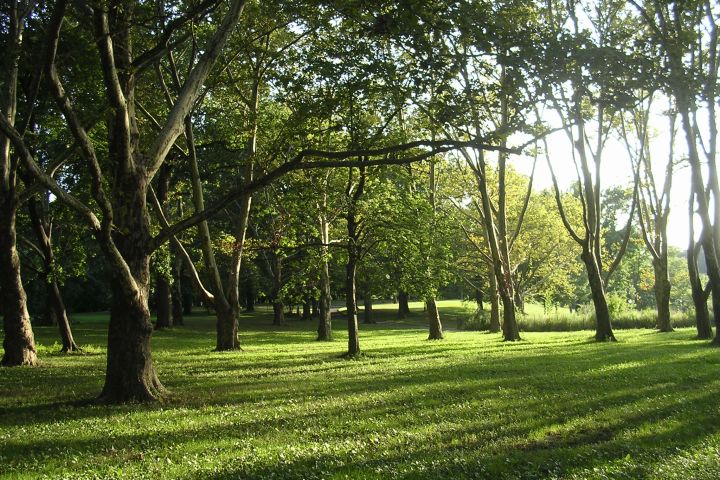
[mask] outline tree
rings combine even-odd
[[[605,147],[617,116],[633,99],[625,92],[637,82],[634,72],[639,68],[628,53],[633,38],[627,34],[633,29],[625,19],[625,2],[609,0],[599,2],[583,10],[581,2],[573,1],[558,9],[548,9],[547,13],[551,27],[546,48],[550,56],[547,71],[552,91],[547,92],[550,102],[561,121],[572,150],[572,157],[577,173],[578,193],[583,209],[583,222],[579,230],[571,224],[564,212],[556,176],[548,153],[547,140],[543,138],[548,164],[553,180],[558,208],[568,233],[582,248],[581,258],[585,266],[596,317],[596,341],[615,340],[606,295],[606,288],[610,277],[619,264],[626,248],[621,247],[608,269],[603,267],[601,226],[602,222],[601,167]],[[637,195],[634,195],[631,213],[626,226],[623,246],[629,239]],[[578,15],[583,13],[591,28],[586,31]],[[565,25],[569,25],[570,31],[565,30]]]

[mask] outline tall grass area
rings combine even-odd
[[[578,312],[571,312],[566,308],[553,309],[546,313],[540,305],[534,304],[527,304],[525,314],[518,313],[517,318],[521,331],[532,332],[565,332],[595,329],[595,315],[591,308],[585,307]],[[654,329],[657,325],[657,314],[655,310],[647,309],[643,310],[625,310],[613,313],[611,317],[613,327],[617,329]],[[458,325],[458,329],[473,330],[487,330],[490,322],[490,313],[488,309],[483,311],[476,311],[462,319]],[[680,328],[693,327],[695,323],[692,313],[672,311],[671,316],[673,328]]]
[[[165,403],[106,406],[92,403],[102,386],[105,367],[106,315],[74,317],[75,336],[85,354],[59,355],[55,328],[37,327],[40,367],[0,368],[0,478],[7,479],[485,479],[720,479],[719,350],[693,339],[692,328],[661,334],[648,330],[625,330],[616,344],[595,343],[590,332],[525,332],[522,342],[502,342],[499,335],[466,331],[447,331],[445,341],[428,341],[421,310],[414,306],[418,326],[391,321],[392,306],[378,312],[383,323],[360,326],[362,357],[350,361],[342,357],[347,341],[342,316],[334,319],[335,342],[315,342],[315,322],[289,321],[287,326],[274,327],[267,311],[243,316],[240,325],[243,352],[214,352],[214,317],[190,316],[184,326],[154,333],[153,352],[159,376],[172,393]],[[441,304],[443,318],[459,318],[469,309],[458,303]]]

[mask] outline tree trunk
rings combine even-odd
[[[171,297],[170,284],[163,274],[158,272],[156,275],[156,320],[155,329],[169,328],[171,324]],[[170,180],[171,168],[168,164],[164,164],[160,169],[158,174],[157,197],[159,203],[164,210],[170,187]]]
[[[108,337],[107,364],[105,383],[99,399],[104,403],[114,403],[130,401],[152,401],[160,399],[165,391],[156,374],[151,357],[151,335],[153,330],[150,314],[145,297],[130,292],[125,282],[116,277],[112,280],[113,294]],[[143,290],[147,292],[147,283]]]
[[[479,289],[475,289],[475,300],[479,310],[484,312],[483,294],[482,290]]]
[[[156,320],[155,329],[161,329],[171,327],[171,294],[169,282],[162,274],[157,274],[156,279]]]
[[[273,325],[283,325],[285,321],[284,316],[284,304],[280,298],[280,292],[282,285],[282,259],[276,252],[274,255],[273,284],[271,294],[273,305]]]
[[[701,281],[697,265],[697,255],[695,247],[695,241],[691,237],[687,255],[687,262],[692,298],[694,306],[697,332],[697,339],[712,339],[713,335],[707,300]]]
[[[285,324],[284,304],[280,300],[275,300],[272,305],[273,307],[273,325],[279,326]]]
[[[490,295],[491,301],[491,307],[490,324],[489,329],[490,333],[498,333],[501,331],[500,316],[500,307],[498,291],[497,286],[497,282],[494,273],[489,274],[490,279],[491,291]]]
[[[62,296],[57,282],[53,276],[54,260],[54,254],[52,246],[50,222],[47,217],[47,207],[43,208],[34,196],[28,202],[29,215],[34,233],[43,257],[43,272],[47,288],[47,314],[50,325],[58,325],[60,335],[62,343],[62,352],[71,352],[80,350],[74,341]],[[43,197],[46,202],[47,197]]]
[[[320,297],[318,303],[319,318],[318,325],[318,335],[317,340],[322,341],[328,341],[332,340],[331,302],[329,271],[328,265],[326,260],[324,260],[321,266],[320,275]]]
[[[254,312],[255,296],[255,292],[253,276],[252,275],[248,275],[245,283],[243,289],[244,307],[247,312]]]
[[[216,340],[216,351],[229,351],[241,349],[238,336],[238,329],[237,312],[234,307],[226,302],[220,301],[215,304],[216,314],[216,329],[217,333]]]
[[[373,304],[371,295],[366,293],[363,298],[363,309],[364,307],[363,316],[363,323],[368,324],[372,324],[376,323],[373,317]]]
[[[107,250],[108,241],[101,241],[111,262],[112,277],[111,282],[112,298],[108,338],[106,378],[99,400],[105,403],[133,401],[152,401],[161,399],[165,391],[155,371],[151,353],[151,337],[153,329],[148,303],[150,280],[150,256],[146,249],[151,239],[149,219],[146,202],[147,192],[147,181],[141,174],[134,172],[121,172],[114,189],[114,223],[116,227],[113,240],[124,263]]]
[[[518,288],[516,288],[515,291],[515,295],[514,300],[516,308],[520,313],[525,314],[525,305],[523,296]]]
[[[64,303],[57,283],[54,280],[49,283],[49,302],[52,306],[51,308],[54,312],[57,322],[62,343],[62,352],[76,352],[81,350],[75,343]]]
[[[353,246],[348,251],[348,261],[346,267],[346,285],[345,285],[348,333],[348,356],[356,356],[360,353],[358,327],[357,315],[356,286],[355,280],[357,259]]]
[[[0,363],[4,366],[37,365],[37,358],[32,328],[26,302],[26,294],[22,285],[19,256],[16,247],[16,231],[15,227],[16,209],[14,199],[8,199],[9,195],[2,195],[6,198],[0,199],[0,271],[0,299],[2,299],[4,336],[3,344],[4,354]]]
[[[309,299],[305,298],[303,302],[302,307],[302,313],[301,320],[306,321],[311,319],[311,308]]]
[[[401,290],[398,294],[398,318],[404,318],[410,314],[409,301],[409,296],[407,292]]]
[[[588,276],[588,280],[596,316],[596,332],[595,337],[597,341],[616,341],[612,328],[609,310],[605,293],[603,281],[599,269],[598,264],[593,254],[587,250],[582,253],[581,257],[585,265]]]
[[[426,299],[426,310],[428,315],[429,327],[429,335],[428,340],[440,340],[444,338],[439,312],[434,298],[430,297]]]
[[[183,298],[182,287],[182,258],[178,255],[174,255],[173,260],[172,273],[173,281],[171,289],[171,308],[172,326],[179,326],[184,325],[183,311],[182,296]]]
[[[329,225],[324,215],[320,215],[319,219],[320,233],[320,237],[323,244],[321,248],[322,255],[320,267],[320,299],[314,303],[314,307],[319,307],[318,334],[317,341],[332,341],[331,299],[331,291],[328,260],[327,250],[329,241]]]
[[[670,299],[671,285],[668,277],[667,260],[665,256],[653,260],[654,276],[654,293],[656,302],[657,314],[657,329],[661,332],[669,332],[673,331],[670,314]]]
[[[318,310],[319,306],[318,301],[316,298],[312,298],[311,301],[311,317],[314,318],[318,316],[319,314]]]

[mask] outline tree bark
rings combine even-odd
[[[442,326],[439,313],[435,299],[430,296],[426,301],[426,309],[428,314],[429,328],[429,335],[428,340],[440,340],[444,338]]]
[[[409,301],[409,296],[407,292],[401,290],[398,294],[398,318],[402,319],[406,317],[406,316],[410,314]]]
[[[491,272],[489,276],[490,282],[490,300],[491,305],[490,324],[489,329],[490,333],[498,333],[501,331],[500,316],[500,305],[496,279],[494,273]]]
[[[301,320],[306,321],[311,319],[311,307],[309,299],[305,298],[302,304],[302,313]]]
[[[709,340],[713,338],[713,334],[707,302],[707,297],[704,291],[697,264],[698,258],[698,250],[696,249],[695,240],[691,234],[687,254],[687,262],[689,277],[691,288],[691,294],[694,307],[697,333],[697,338]],[[691,218],[691,233],[692,231],[692,215]],[[690,208],[692,211],[692,203]]]
[[[320,235],[323,245],[321,248],[320,281],[320,297],[317,303],[319,313],[317,341],[332,341],[331,292],[329,272],[327,245],[329,241],[329,225],[324,215],[319,217],[320,223]]]
[[[273,325],[282,325],[285,323],[284,312],[284,304],[280,297],[280,293],[282,286],[282,257],[277,253],[274,254],[273,277],[273,284],[271,292],[271,296],[273,307]]]
[[[81,351],[74,340],[59,286],[53,275],[54,261],[54,254],[52,246],[50,222],[47,218],[46,209],[41,208],[36,198],[31,198],[28,202],[28,210],[34,233],[43,257],[43,272],[47,289],[47,308],[50,325],[58,325],[62,346],[61,352]]]
[[[62,343],[62,347],[61,352],[76,352],[81,350],[75,342],[74,339],[64,303],[57,283],[53,280],[49,285],[49,300],[55,313],[57,323]]]
[[[671,286],[668,275],[667,260],[667,256],[661,257],[653,260],[654,278],[654,294],[656,302],[657,314],[657,329],[661,332],[669,332],[673,331],[670,314],[670,298]]]
[[[602,277],[599,271],[599,267],[593,252],[584,249],[581,257],[586,267],[589,285],[596,315],[596,330],[595,339],[598,341],[616,341],[612,328],[610,315]]]
[[[156,277],[156,297],[155,301],[156,305],[156,320],[155,329],[161,329],[171,327],[171,294],[169,282],[162,274],[158,273]]]
[[[113,403],[131,401],[152,401],[161,399],[165,391],[159,380],[152,361],[151,338],[153,328],[148,303],[150,280],[150,256],[146,249],[151,239],[149,219],[146,202],[147,192],[147,179],[142,173],[125,171],[121,173],[114,190],[114,223],[116,228],[112,238],[127,268],[112,268],[112,299],[108,337],[106,378],[99,400],[105,403]],[[106,249],[110,243],[102,241],[102,246]],[[107,252],[109,258],[116,259],[112,252]]]
[[[366,293],[363,298],[363,309],[364,307],[363,316],[363,323],[368,324],[373,324],[377,322],[373,318],[373,303],[371,295]]]
[[[155,328],[159,329],[171,327],[171,296],[170,285],[167,278],[161,273],[157,271],[156,276],[156,296],[155,300],[156,306],[156,323]],[[157,192],[157,199],[164,211],[170,187],[170,166],[166,164],[159,169]]]
[[[4,366],[37,365],[37,357],[32,328],[26,302],[27,298],[22,283],[19,257],[16,246],[16,232],[15,228],[16,210],[14,199],[7,198],[11,195],[2,195],[6,198],[0,199],[0,283],[2,287],[0,291],[4,316],[3,320],[4,338],[3,342],[4,354],[0,363]]]
[[[173,254],[172,275],[173,280],[171,290],[171,319],[173,326],[179,326],[184,325],[183,308],[182,297],[183,299],[182,284],[182,259],[179,255]]]
[[[348,261],[346,267],[346,283],[345,288],[346,292],[346,309],[348,332],[348,356],[356,356],[360,353],[358,327],[357,315],[356,286],[355,280],[357,259],[353,248],[351,247],[348,253]]]

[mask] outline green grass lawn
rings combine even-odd
[[[346,347],[343,318],[334,320],[336,340],[327,344],[314,341],[315,323],[290,320],[285,327],[272,327],[267,311],[241,318],[242,352],[214,353],[214,318],[199,315],[187,318],[187,325],[154,334],[154,359],[161,378],[173,394],[164,404],[100,406],[89,403],[101,390],[104,371],[105,316],[98,315],[73,316],[76,340],[85,348],[85,355],[58,355],[54,328],[37,327],[41,367],[0,369],[0,478],[379,478],[533,478],[720,479],[720,351],[694,339],[690,328],[663,335],[650,330],[622,330],[617,344],[598,344],[590,340],[593,332],[523,333],[524,342],[501,343],[499,335],[451,330],[443,341],[428,342],[426,329],[394,321],[391,312],[380,312],[380,324],[360,327],[363,355],[358,361],[340,358]],[[462,314],[462,304],[441,304],[445,317]],[[422,316],[417,312],[409,319],[422,326]]]

